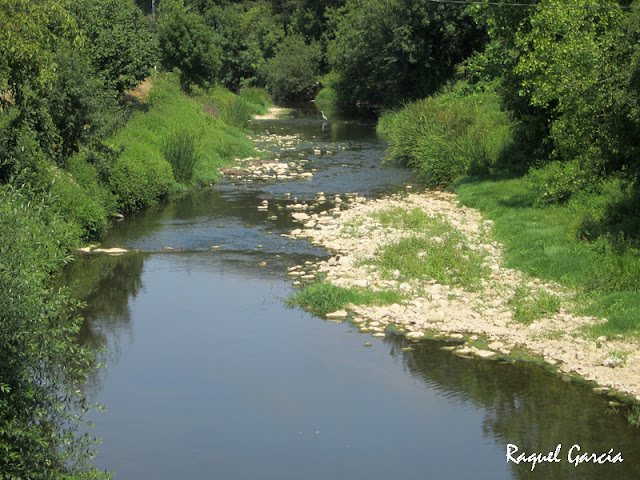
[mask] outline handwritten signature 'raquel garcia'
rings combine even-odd
[[[507,463],[512,462],[516,464],[525,463],[531,463],[531,470],[533,471],[538,463],[558,463],[562,461],[561,454],[562,444],[558,444],[554,451],[551,451],[546,454],[538,453],[526,454],[524,451],[518,454],[519,448],[516,444],[507,444],[506,453]],[[567,461],[576,467],[582,463],[592,463],[596,464],[615,463],[623,462],[623,458],[620,452],[614,454],[614,450],[612,447],[608,452],[602,453],[581,453],[581,447],[575,443],[569,450],[566,457]]]

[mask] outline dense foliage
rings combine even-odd
[[[0,191],[0,365],[0,477],[14,479],[38,479],[101,478],[101,474],[93,470],[90,464],[92,439],[86,434],[76,434],[78,429],[77,418],[87,408],[86,401],[77,385],[83,381],[87,370],[92,368],[92,354],[86,349],[75,344],[74,339],[81,320],[68,318],[69,313],[75,306],[66,293],[48,286],[47,277],[67,260],[66,248],[74,242],[74,228],[33,194],[4,185]]]
[[[265,64],[262,71],[268,89],[278,98],[312,98],[317,91],[316,87],[320,64],[321,52],[318,43],[307,44],[301,35],[288,35],[278,48],[274,57]]]
[[[404,100],[411,100],[432,94],[451,78],[457,64],[482,45],[484,37],[482,29],[475,24],[463,6],[404,0],[383,1],[379,0],[349,0],[344,8],[336,11],[337,25],[328,53],[330,65],[339,76],[335,86],[346,100],[363,101],[381,105],[393,106]]]
[[[640,132],[640,5],[635,1],[540,0],[529,5],[507,0],[503,6],[403,0],[103,0],[0,0],[0,323],[0,466],[9,478],[76,478],[94,474],[85,455],[88,439],[73,435],[72,409],[83,397],[65,393],[91,363],[91,356],[71,341],[78,323],[72,314],[74,302],[48,285],[49,274],[65,264],[68,251],[78,242],[99,238],[115,212],[129,212],[151,204],[170,192],[215,182],[226,159],[254,153],[239,130],[269,102],[261,86],[280,99],[310,99],[324,86],[318,98],[332,103],[368,103],[388,109],[378,129],[389,140],[389,157],[412,166],[427,185],[447,186],[462,175],[500,173],[525,186],[527,207],[537,212],[571,211],[571,233],[598,262],[600,276],[589,287],[613,295],[610,304],[638,303]],[[128,92],[151,74],[159,68],[146,103],[133,99]]]

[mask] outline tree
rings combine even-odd
[[[338,91],[349,101],[365,101],[382,105],[395,105],[405,100],[424,97],[433,93],[453,75],[456,65],[483,44],[485,37],[482,29],[478,28],[462,6],[450,5],[438,5],[427,2],[415,2],[408,0],[348,0],[345,8],[334,11],[337,22],[335,37],[328,46],[329,63],[339,76]]]
[[[84,44],[97,74],[103,79],[105,86],[121,93],[136,86],[149,75],[150,69],[157,61],[157,46],[146,24],[141,11],[131,0],[102,0],[98,2],[91,0],[80,0],[73,3],[73,11],[77,18],[86,40]]]
[[[266,61],[274,55],[276,46],[281,42],[285,35],[284,29],[268,6],[260,4],[252,6],[247,9],[241,4],[231,4],[227,5],[208,5],[203,14],[207,25],[215,32],[218,43],[222,51],[219,81],[227,88],[236,91],[241,88],[265,83],[260,75]]]
[[[74,340],[81,319],[68,315],[75,305],[64,291],[52,288],[48,281],[50,273],[58,269],[66,260],[65,251],[73,241],[73,229],[32,194],[3,185],[0,189],[0,290],[0,470],[2,478],[40,480],[93,478],[98,479],[107,477],[90,466],[94,442],[89,436],[78,432],[79,420],[88,406],[79,387],[93,364],[93,355],[85,348],[79,347]],[[50,242],[55,237],[59,243]]]
[[[318,44],[306,44],[302,35],[288,35],[279,47],[274,57],[266,62],[263,73],[268,90],[276,97],[286,99],[308,98],[312,96],[317,86],[317,80],[321,55],[321,51]]]
[[[112,90],[105,88],[101,79],[96,73],[87,56],[77,49],[69,48],[59,48],[54,57],[57,66],[56,71],[56,79],[49,93],[47,100],[49,107],[49,113],[60,139],[61,158],[58,163],[64,164],[64,160],[70,155],[78,151],[81,146],[99,142],[115,114],[116,101]]]
[[[189,11],[180,0],[171,3],[167,2],[162,4],[159,29],[159,43],[161,51],[163,65],[169,69],[178,69],[183,90],[190,91],[192,84],[203,85],[216,80],[220,67],[222,51],[217,42],[217,38],[211,30],[205,23],[203,17],[196,12]]]

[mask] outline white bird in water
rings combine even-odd
[[[321,114],[324,121],[328,121],[328,119],[323,112],[322,110],[321,113]]]

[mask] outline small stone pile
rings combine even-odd
[[[221,171],[227,178],[243,182],[284,180],[297,179],[309,179],[313,178],[313,173],[304,170],[304,165],[309,160],[300,160],[294,164],[287,162],[283,162],[276,160],[263,160],[250,157],[245,159],[235,159],[240,165],[221,169]]]

